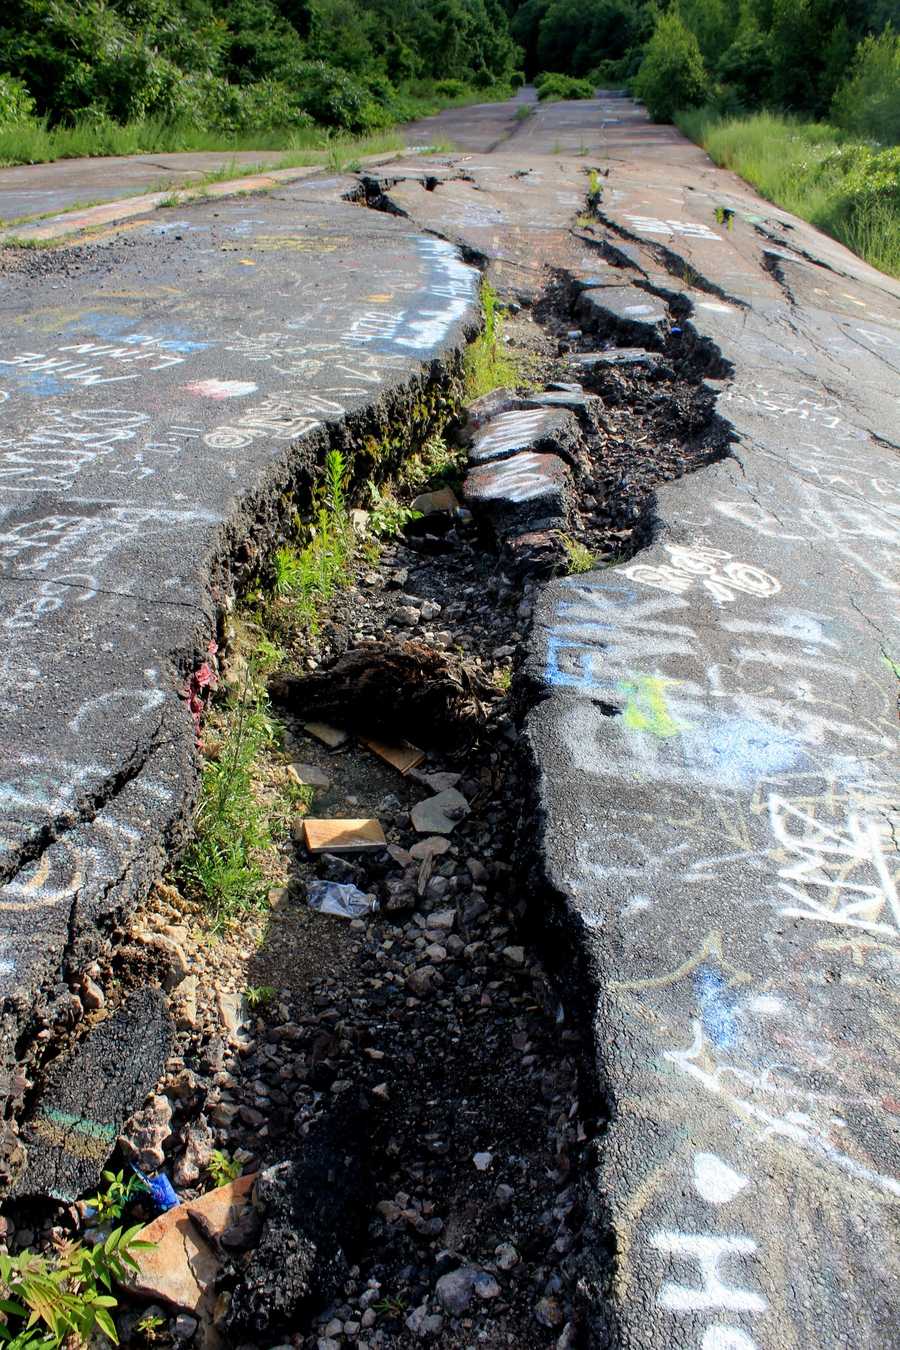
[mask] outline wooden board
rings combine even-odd
[[[372,818],[346,819],[304,819],[303,830],[306,845],[311,853],[330,852],[338,853],[385,848],[386,840],[379,820]]]
[[[375,754],[404,775],[424,762],[426,756],[424,751],[408,744],[396,745],[390,745],[371,739],[365,739],[361,742]]]

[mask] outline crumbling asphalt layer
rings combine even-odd
[[[374,438],[405,402],[426,396],[432,359],[448,358],[475,317],[475,276],[445,244],[341,202],[345,182],[323,179],[269,195],[158,214],[73,249],[8,253],[0,278],[7,329],[0,367],[2,402],[2,686],[3,830],[4,1056],[11,1071],[20,1035],[32,1046],[41,1024],[78,1020],[78,978],[107,922],[142,895],[189,823],[197,772],[193,724],[181,694],[191,669],[202,662],[235,589],[283,533],[297,494],[308,493],[326,443],[351,447],[355,435]]]

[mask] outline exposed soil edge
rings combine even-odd
[[[128,761],[138,769],[112,779],[106,791],[74,825],[89,823],[160,754],[173,792],[154,834],[142,838],[141,853],[97,895],[73,897],[63,962],[45,963],[45,970],[30,987],[14,990],[0,1005],[0,1082],[5,1106],[0,1138],[0,1200],[8,1194],[22,1169],[16,1122],[34,1109],[49,1068],[62,1051],[71,1047],[86,1022],[75,989],[85,966],[102,952],[108,954],[125,919],[144,901],[153,883],[190,840],[202,766],[195,745],[195,729],[185,703],[170,697],[152,743],[135,747]],[[309,504],[314,484],[329,450],[340,449],[350,466],[352,484],[367,476],[377,478],[394,465],[389,457],[376,461],[363,454],[366,445],[392,425],[410,425],[413,411],[449,392],[460,372],[463,350],[480,325],[478,302],[474,296],[455,333],[435,356],[411,374],[391,380],[372,401],[298,438],[235,503],[231,515],[219,528],[206,557],[195,561],[194,572],[205,589],[198,597],[191,641],[167,655],[172,679],[170,693],[176,696],[184,678],[202,662],[210,638],[220,638],[234,600],[264,565],[269,554],[289,537],[295,513]],[[37,852],[31,849],[27,861],[35,861],[58,834],[56,825],[49,826]],[[160,740],[162,725],[168,724],[169,735]]]

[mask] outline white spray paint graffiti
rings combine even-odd
[[[492,419],[487,429],[475,439],[470,456],[472,462],[479,462],[501,456],[513,450],[522,449],[531,444],[549,422],[552,426],[552,418],[545,410],[531,411],[515,411],[504,413]]]
[[[885,818],[876,819],[854,810],[841,825],[826,823],[774,792],[769,796],[769,815],[772,832],[778,846],[776,857],[783,853],[790,860],[778,869],[779,887],[794,903],[780,906],[779,914],[818,923],[842,925],[888,936],[900,935],[900,904],[895,873],[900,867],[896,854],[890,859],[890,824]]]
[[[721,237],[703,223],[681,221],[673,219],[664,220],[652,217],[626,213],[625,217],[639,233],[669,237],[676,235],[713,241],[721,241]]]
[[[556,465],[560,462],[554,458],[533,453],[522,453],[492,465],[489,470],[475,471],[470,477],[469,482],[477,481],[477,496],[483,500],[506,498],[517,503],[535,499],[553,488],[554,480],[544,462],[549,459]]]
[[[677,594],[683,594],[691,589],[697,580],[718,603],[732,603],[739,593],[763,597],[773,596],[781,590],[781,582],[754,565],[734,560],[731,554],[723,550],[706,547],[687,548],[668,544],[664,546],[672,561],[669,565],[634,564],[622,569],[623,574],[632,580]]]

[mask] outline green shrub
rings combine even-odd
[[[857,48],[849,74],[836,91],[832,104],[832,117],[838,125],[855,134],[876,139],[885,145],[900,142],[900,37],[889,27],[879,36],[867,37]]]
[[[9,75],[0,74],[0,127],[25,123],[34,117],[35,103],[23,82]]]
[[[465,96],[469,90],[466,85],[462,80],[456,79],[444,79],[436,82],[434,86],[434,90],[436,94],[443,98],[460,98]]]
[[[645,55],[634,83],[634,93],[646,106],[654,121],[672,121],[677,110],[703,104],[709,91],[709,82],[696,37],[686,26],[676,9],[662,15],[646,48]]]
[[[595,86],[589,79],[577,79],[567,75],[555,72],[544,72],[535,79],[540,101],[578,100],[594,98],[595,94]]]

